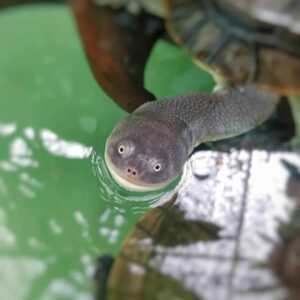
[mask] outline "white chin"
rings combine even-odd
[[[119,175],[115,169],[111,164],[110,160],[108,159],[106,155],[105,156],[105,161],[109,171],[115,181],[122,187],[128,190],[138,192],[144,192],[157,190],[162,188],[167,185],[166,183],[156,184],[152,184],[146,185],[136,184],[127,180]]]

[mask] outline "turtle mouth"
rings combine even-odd
[[[117,183],[117,184],[126,189],[131,191],[138,192],[145,192],[157,190],[161,189],[167,185],[168,184],[164,182],[155,184],[147,183],[144,182],[140,180],[136,179],[129,178],[123,171],[116,168],[111,161],[105,150],[105,162],[108,169],[112,177]]]

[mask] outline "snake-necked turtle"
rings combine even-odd
[[[251,129],[265,121],[271,114],[276,106],[280,95],[296,95],[300,90],[300,2],[291,0],[280,1],[272,0],[251,1],[209,0],[167,0],[156,3],[163,14],[168,34],[176,43],[183,46],[197,63],[212,72],[221,88],[210,94],[200,93],[170,98],[163,101],[145,103],[118,124],[108,139],[105,152],[106,162],[112,175],[121,186],[136,191],[144,191],[158,189],[166,185],[178,175],[192,150],[202,142],[215,140],[237,135]],[[140,1],[142,5],[151,1]],[[129,5],[132,1],[125,1]]]

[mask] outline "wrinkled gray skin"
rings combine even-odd
[[[137,191],[146,191],[159,189],[165,186],[177,177],[192,150],[201,143],[234,136],[252,129],[266,120],[274,111],[279,99],[277,95],[258,89],[250,85],[239,87],[227,87],[210,94],[202,93],[176,97],[156,102],[149,102],[143,105],[119,123],[108,138],[105,151],[105,160],[110,171],[115,180],[126,189]]]

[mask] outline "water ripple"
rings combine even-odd
[[[177,179],[165,188],[157,191],[145,192],[135,192],[129,191],[121,187],[115,182],[110,173],[102,156],[95,151],[93,151],[91,157],[91,161],[95,175],[99,182],[99,194],[101,198],[108,203],[110,207],[122,213],[130,212],[133,213],[140,213],[145,211],[152,207],[154,207],[168,201],[178,190],[184,180],[186,172],[184,171],[182,177],[180,173]]]

